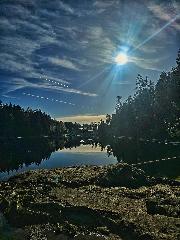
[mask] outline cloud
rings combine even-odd
[[[10,18],[14,17],[12,18],[18,17],[22,19],[24,19],[31,14],[28,8],[26,7],[28,6],[23,6],[23,5],[17,2],[16,4],[10,3],[12,2],[7,3],[7,1],[1,1],[1,12],[0,10],[1,16],[5,16],[9,18]]]
[[[75,115],[73,116],[59,117],[55,118],[60,121],[67,122],[76,122],[81,124],[86,123],[96,122],[100,122],[101,118],[103,120],[105,120],[106,116],[107,115]]]
[[[119,1],[115,0],[109,0],[103,1],[97,0],[99,1],[95,1],[93,4],[93,6],[94,6],[101,9],[101,8],[104,9],[108,8],[113,5],[115,5],[119,3]]]
[[[19,74],[19,77],[24,78],[34,78],[38,81],[40,79],[48,79],[52,81],[55,81],[63,83],[69,83],[69,82],[60,78],[55,77],[51,75],[51,72],[46,71],[46,74],[41,73],[41,72],[34,69],[33,63],[30,61],[29,60],[26,56],[20,55],[18,57],[15,55],[7,53],[0,53],[0,69],[8,71],[9,73],[16,74],[16,75]]]
[[[146,58],[141,57],[137,57],[133,56],[135,57],[131,57],[129,61],[133,63],[139,67],[143,69],[152,70],[160,72],[161,72],[164,70],[157,64],[163,62],[161,61],[167,58],[167,57],[160,58],[156,57],[156,59]]]
[[[15,31],[16,30],[16,26],[10,23],[12,22],[8,21],[10,20],[4,17],[2,17],[1,20],[1,25],[5,26],[4,27],[4,29],[8,29],[12,31]]]
[[[72,7],[65,3],[61,1],[59,1],[59,5],[61,9],[71,14],[75,13],[74,12],[74,9]]]
[[[76,94],[84,96],[92,97],[96,97],[97,95],[97,94],[83,91],[71,88],[69,88],[57,85],[54,85],[46,81],[47,82],[37,81],[36,83],[28,81],[27,79],[17,78],[11,78],[11,81],[7,81],[7,79],[4,83],[4,89],[2,93],[2,95],[5,95],[13,92],[17,90],[27,88],[38,89],[42,90],[51,91],[55,93],[62,92]]]
[[[48,57],[48,61],[52,64],[63,67],[69,69],[73,70],[80,71],[80,70],[74,63],[67,59],[61,59],[57,57]]]
[[[152,2],[148,5],[149,10],[159,19],[164,21],[169,22],[174,18],[177,16],[177,19],[180,18],[180,4],[178,2],[172,1],[172,3],[168,3],[171,5],[161,4],[156,4]],[[175,28],[176,30],[180,30],[180,26],[177,22],[173,22],[171,25],[171,27]]]
[[[25,64],[24,63],[19,61],[17,62],[16,62],[14,57],[12,55],[6,54],[0,54],[0,68],[4,70],[6,70],[13,73],[19,73],[24,71],[26,73],[31,72],[33,69],[31,65]]]
[[[112,64],[112,60],[113,52],[117,51],[116,50],[116,44],[112,41],[108,35],[108,32],[104,32],[106,31],[100,26],[89,26],[86,31],[85,39],[84,40],[88,42],[88,46],[87,53],[89,60],[89,65],[94,64],[100,65],[108,63]]]

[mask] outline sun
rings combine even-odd
[[[128,55],[124,53],[119,53],[115,58],[114,60],[117,65],[123,65],[127,63],[128,61]]]

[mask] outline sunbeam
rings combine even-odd
[[[180,14],[177,15],[167,23],[161,28],[153,34],[146,39],[132,50],[131,53],[138,49],[148,42],[162,31],[169,26],[174,22],[180,17]]]
[[[106,70],[110,69],[110,67],[104,67],[106,68],[102,68],[104,69],[97,74],[85,82],[81,84],[78,88],[79,89],[84,86],[96,79],[103,74]]]

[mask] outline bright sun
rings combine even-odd
[[[127,63],[128,61],[128,56],[124,53],[120,53],[114,58],[116,59],[114,59],[117,65],[123,65]]]

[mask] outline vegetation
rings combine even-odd
[[[40,110],[33,110],[29,108],[25,110],[18,105],[4,104],[0,101],[0,137],[4,138],[5,137],[39,137],[43,136],[56,137],[54,136],[61,137],[67,135],[68,139],[78,138],[87,140],[88,139],[93,138],[97,131],[97,123],[85,124],[82,125],[78,123],[66,122],[58,121],[53,119],[48,115]]]
[[[16,239],[47,239],[53,240],[57,239],[110,240],[126,239],[141,240],[179,240],[179,234],[179,183],[175,181],[162,178],[149,177],[141,170],[126,164],[121,164],[105,166],[84,166],[34,171],[27,172],[13,177],[6,182],[0,182],[0,210],[10,226],[9,227],[9,233]],[[0,228],[0,239],[2,239],[1,235],[7,228]]]
[[[120,96],[117,97],[116,113],[111,116],[107,114],[106,122],[101,121],[99,128],[99,135],[100,139],[105,139],[110,137],[118,137],[123,136],[128,137],[132,137],[135,139],[151,139],[155,138],[160,139],[180,139],[180,50],[176,61],[177,65],[176,67],[172,68],[170,72],[162,72],[159,79],[155,85],[148,77],[144,78],[140,75],[138,75],[136,83],[136,91],[134,96],[129,96],[125,102],[122,102]]]
[[[63,135],[65,131],[65,127],[63,123],[52,119],[50,116],[45,113],[41,112],[41,110],[33,110],[29,108],[25,110],[18,105],[6,104],[2,104],[4,103],[0,102],[0,136],[3,137],[25,136],[41,136],[45,135],[54,136],[61,136]]]

